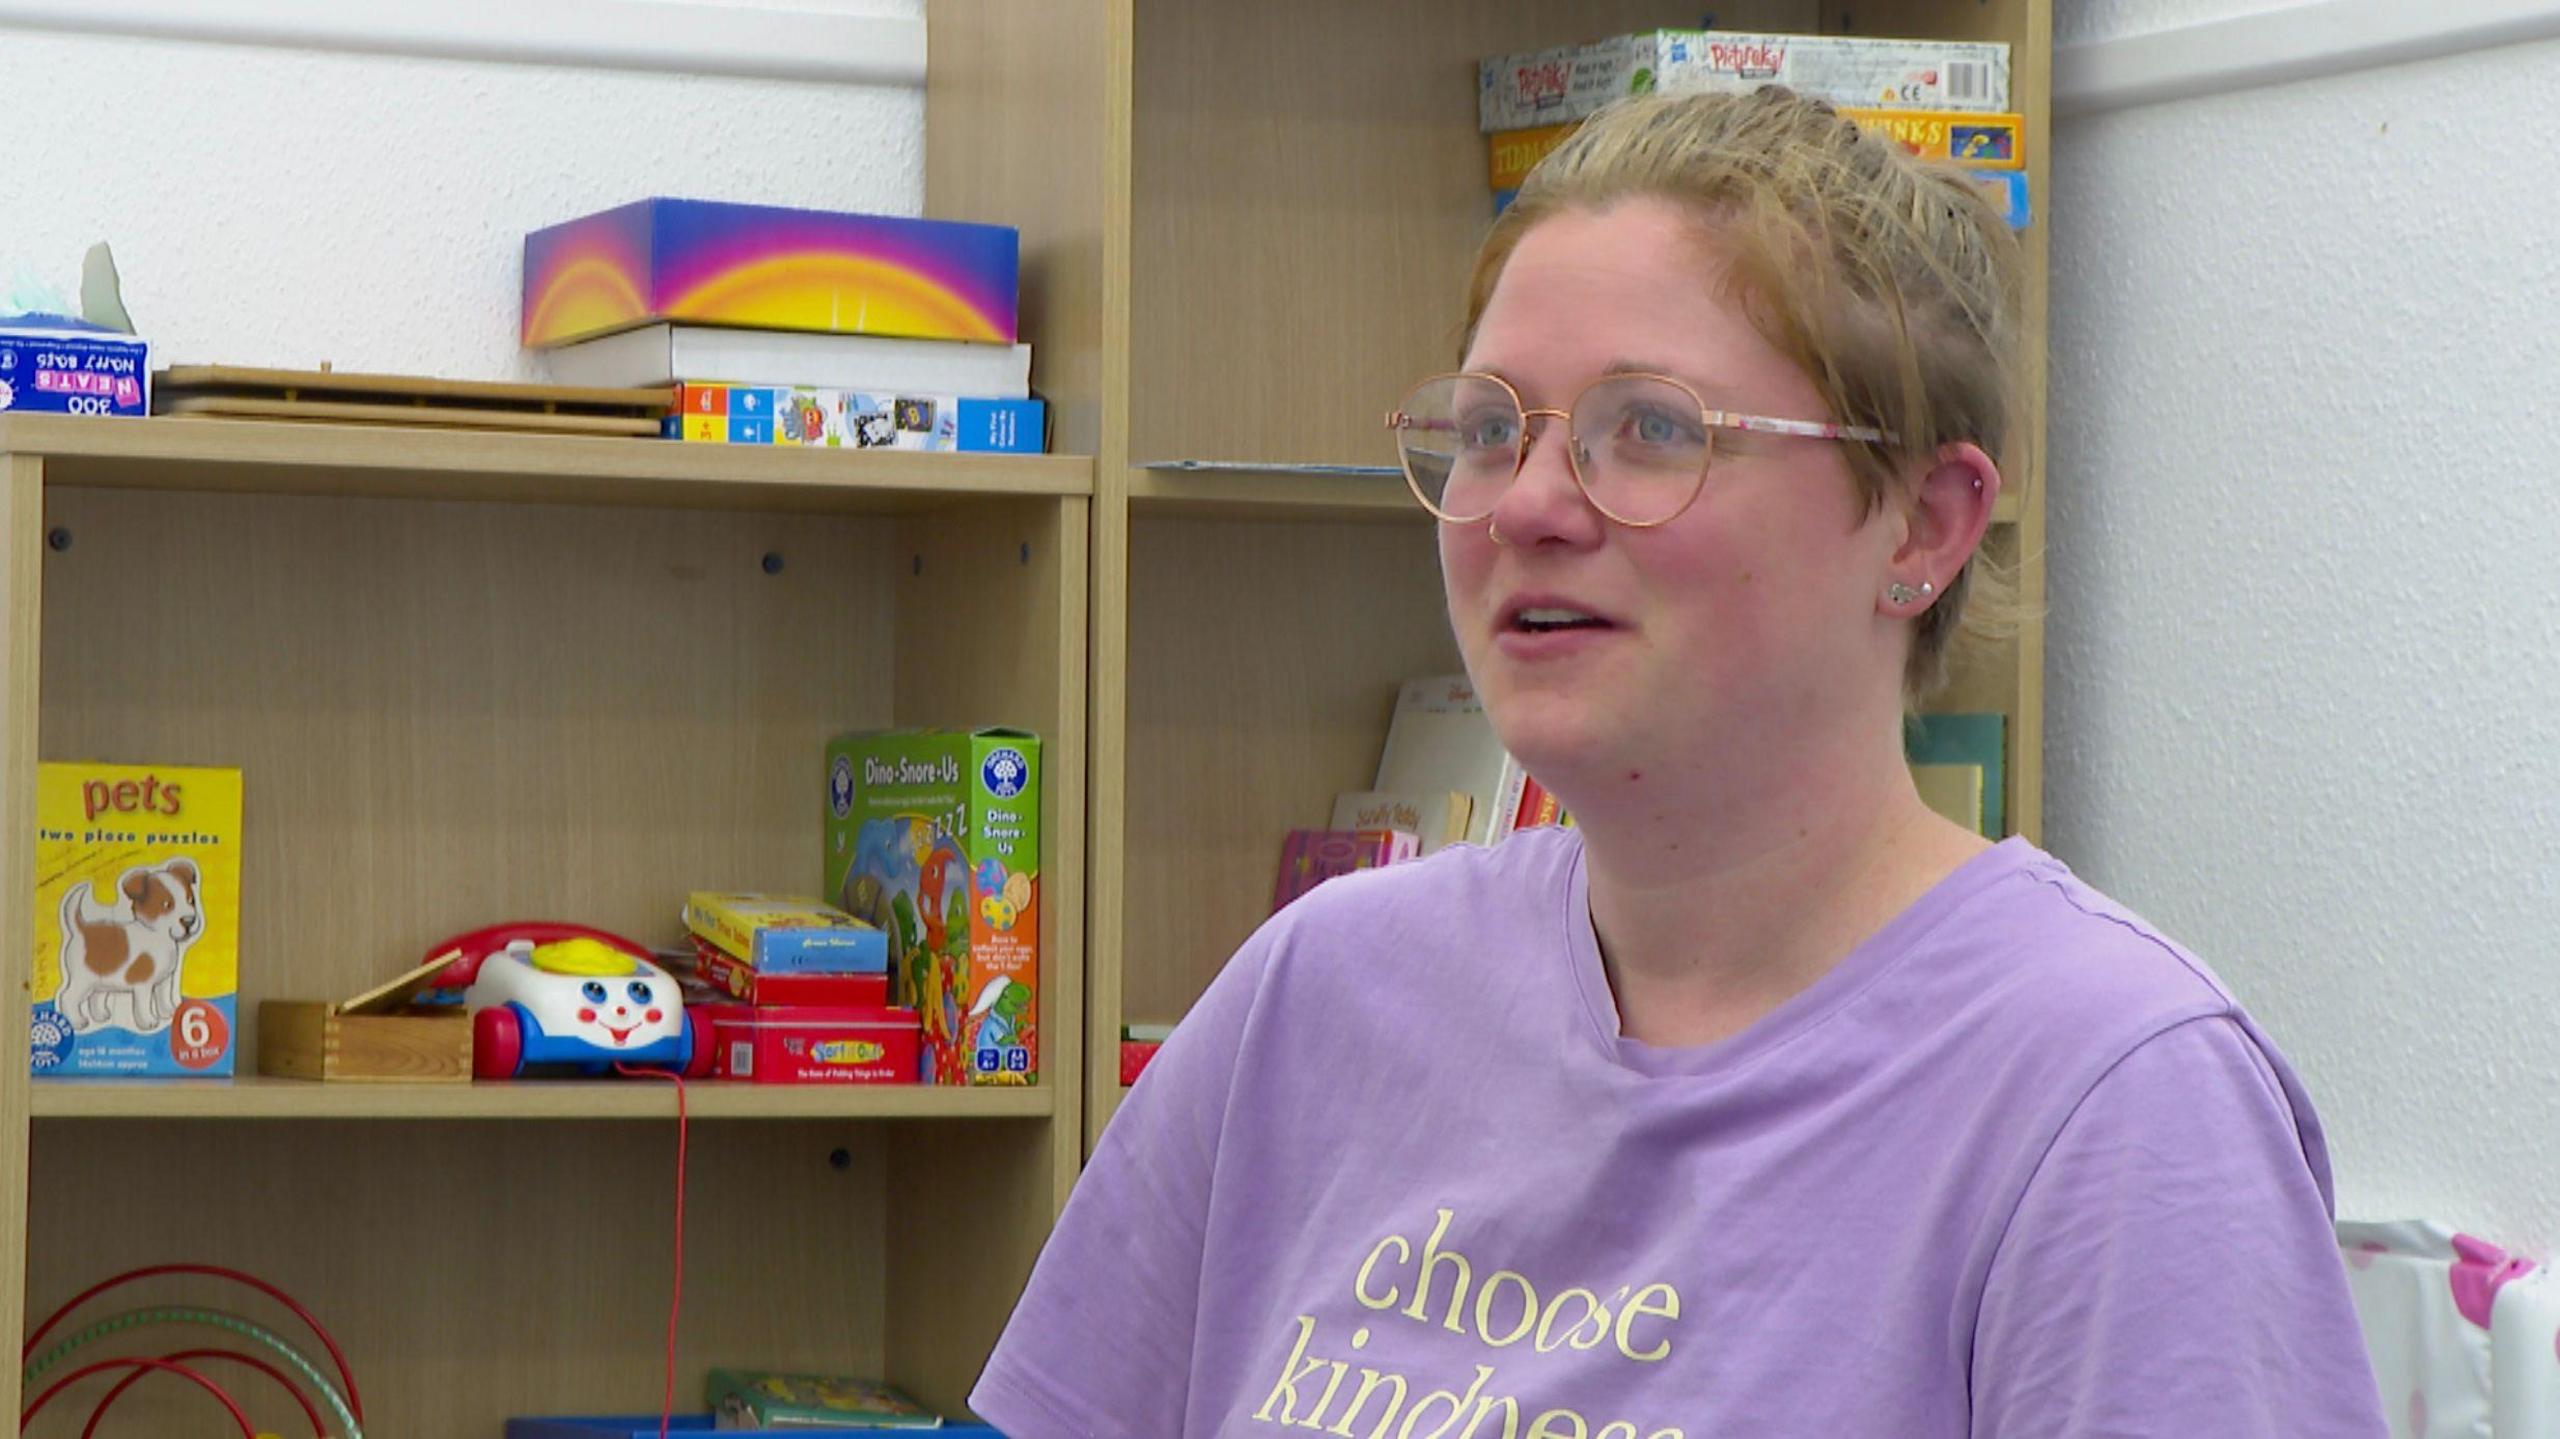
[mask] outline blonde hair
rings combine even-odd
[[[1728,261],[1731,291],[1759,333],[1809,377],[1839,423],[1873,427],[1898,438],[1892,444],[1843,442],[1868,512],[1881,507],[1905,474],[1951,442],[1971,441],[1998,458],[2025,418],[2018,342],[2024,270],[2016,238],[1974,183],[1952,169],[1920,161],[1890,139],[1778,86],[1737,96],[1652,97],[1625,102],[1598,112],[1531,172],[1481,244],[1471,278],[1466,327],[1469,342],[1510,256],[1524,235],[1547,217],[1639,197],[1667,199],[1694,209]],[[1978,553],[1917,622],[1902,684],[1907,707],[1942,685],[1958,630],[1982,636],[2013,623],[2014,584]]]

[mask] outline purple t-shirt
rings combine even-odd
[[[2328,1158],[2310,1104],[2290,1069],[2205,966],[2021,839],[1975,858],[1802,992],[1732,1039],[1684,1050],[1623,1038],[1590,921],[1579,837],[1549,829],[1327,883],[1274,918],[1231,962],[1144,1075],[1100,1143],[971,1402],[1015,1438],[1324,1434],[1382,1439],[1863,1439],[2287,1436],[2381,1439],[2379,1403],[2331,1233]]]

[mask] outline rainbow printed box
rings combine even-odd
[[[547,348],[660,321],[936,339],[1010,343],[1016,340],[1020,234],[1011,227],[656,197],[531,233],[525,239],[521,337],[526,347]]]

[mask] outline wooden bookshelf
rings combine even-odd
[[[29,1108],[37,1121],[121,1119],[258,1120],[523,1120],[674,1119],[676,1099],[669,1086],[654,1082],[529,1081],[512,1083],[336,1082],[246,1076],[231,1080],[50,1080],[32,1086]],[[816,1086],[697,1081],[687,1087],[686,1106],[692,1118],[845,1121],[1045,1118],[1055,1111],[1055,1087],[967,1088],[936,1086]]]
[[[1084,800],[1091,459],[795,451],[207,420],[0,419],[6,804],[0,813],[0,920],[24,940],[38,758],[229,765],[244,771],[241,1059],[255,1056],[258,999],[342,996],[399,971],[441,938],[500,918],[569,917],[658,943],[690,888],[811,890],[819,871],[823,740],[841,728],[1015,724],[1044,736],[1042,1085],[1014,1090],[690,1085],[692,1257],[678,1365],[688,1387],[715,1361],[874,1371],[957,1410],[1081,1163]],[[181,1258],[239,1266],[283,1284],[340,1332],[379,1433],[493,1433],[507,1414],[630,1411],[656,1402],[668,1295],[675,1097],[661,1082],[346,1085],[244,1077],[225,1082],[29,1081],[23,968],[0,1023],[0,1138],[26,1183],[8,1190],[0,1306],[9,1329],[123,1266]],[[144,1384],[116,1412],[132,1432],[196,1432],[203,1396]]]
[[[1491,213],[1475,107],[1477,60],[1649,27],[1696,25],[1699,12],[1651,0],[1419,0],[1274,6],[1239,0],[1085,0],[1022,9],[985,0],[935,0],[928,102],[928,209],[1024,227],[1027,286],[1045,332],[1076,336],[1073,354],[1038,378],[1096,452],[1087,1126],[1097,1136],[1122,1094],[1110,1058],[1122,1020],[1177,1020],[1263,913],[1281,834],[1326,819],[1334,791],[1367,787],[1398,679],[1455,667],[1428,534],[1391,479],[1150,469],[1153,462],[1393,464],[1378,418],[1415,377],[1448,367],[1457,353],[1466,265]],[[2000,40],[2012,46],[2013,106],[2027,115],[2034,203],[2048,202],[2050,0],[1851,5],[1835,0],[1745,0],[1716,8],[1718,27]],[[2042,625],[2033,618],[2018,638],[1968,656],[1941,707],[1996,710],[2008,718],[2012,827],[2041,832]],[[2043,388],[2040,378],[1993,544],[2016,561],[2031,610],[2043,596]],[[2044,352],[2044,228],[2030,228],[2029,366],[2040,377]]]

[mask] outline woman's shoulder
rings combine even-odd
[[[2203,1017],[2244,1018],[2237,998],[2209,964],[2158,925],[2073,872],[2064,862],[2021,839],[2010,839],[1993,854],[2005,866],[1997,883],[1987,885],[1944,926],[1950,953],[1963,954],[1961,981],[2012,1018],[2055,1037],[2119,1043]]]
[[[1566,899],[1582,853],[1578,834],[1568,828],[1552,826],[1516,832],[1495,845],[1451,844],[1429,855],[1356,872],[1325,881],[1280,912],[1308,928],[1407,916],[1445,920],[1516,911],[1525,906],[1560,906]]]

